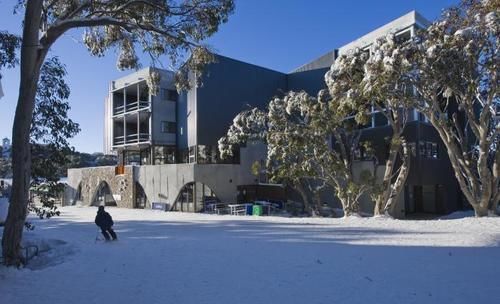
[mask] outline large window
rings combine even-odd
[[[435,142],[419,142],[419,145],[420,155],[422,158],[433,159],[438,159],[439,157],[438,144]]]
[[[141,158],[140,151],[125,151],[125,164],[128,165],[137,165],[135,166],[141,165]]]
[[[402,43],[410,40],[411,38],[411,29],[410,31],[409,29],[405,31],[400,33],[396,34],[396,39],[395,39],[397,43]]]
[[[175,153],[176,151],[175,147],[165,146],[155,146],[154,149],[154,164],[158,165],[165,164],[171,164],[176,163]]]
[[[192,146],[188,149],[179,151],[179,158],[181,162],[193,163],[204,164],[240,164],[240,151],[239,146],[233,150],[233,156],[221,160],[219,153],[217,145],[199,145],[197,146]]]
[[[161,124],[161,132],[164,133],[176,133],[176,123],[174,122],[162,121]]]

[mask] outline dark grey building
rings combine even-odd
[[[122,166],[136,166],[130,170],[120,170],[121,175],[127,173],[134,182],[132,191],[121,186],[125,182],[121,181],[114,187],[123,194],[111,196],[124,202],[123,206],[152,206],[137,201],[162,202],[169,204],[171,210],[196,211],[203,210],[205,198],[214,196],[213,189],[225,202],[236,201],[237,187],[259,182],[249,173],[252,162],[265,159],[265,147],[253,146],[242,148],[231,160],[222,160],[218,157],[217,142],[226,133],[234,118],[241,111],[255,107],[264,108],[273,97],[283,95],[287,92],[303,90],[314,96],[325,87],[324,76],[337,57],[356,49],[368,50],[375,40],[393,32],[400,40],[412,37],[417,29],[427,27],[430,23],[414,11],[383,26],[288,73],[284,73],[218,55],[214,63],[208,65],[201,79],[202,85],[180,94],[175,90],[172,71],[156,70],[162,77],[159,94],[153,96],[149,91],[146,80],[152,69],[148,68],[112,82],[105,104],[105,152],[117,152]],[[446,213],[462,208],[461,195],[456,183],[444,148],[436,132],[421,114],[414,111],[410,115],[410,121],[405,131],[405,137],[412,147],[412,157],[410,173],[405,190],[397,206],[396,216],[401,217],[414,213]],[[379,152],[379,162],[384,163],[386,144],[384,138],[390,135],[391,129],[380,113],[373,112],[371,122],[363,133],[365,137],[371,139]],[[82,177],[88,175],[74,171],[72,179],[76,187],[81,187]],[[94,195],[88,194],[85,202],[92,203]],[[362,204],[369,210],[372,203],[368,200]],[[162,183],[168,188],[168,194],[163,194]],[[331,193],[325,201],[334,204]],[[88,190],[96,185],[87,183]],[[108,178],[114,174],[107,172]]]

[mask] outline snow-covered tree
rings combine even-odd
[[[187,71],[193,71],[195,75],[199,75],[204,65],[212,60],[209,49],[201,43],[218,30],[220,24],[227,21],[228,16],[234,9],[233,0],[105,0],[63,0],[59,1],[39,0],[18,0],[18,9],[24,12],[22,42],[20,56],[20,84],[18,101],[14,121],[12,143],[13,184],[10,207],[3,234],[2,245],[5,265],[21,265],[20,243],[27,209],[29,182],[31,173],[31,163],[29,139],[40,70],[50,49],[61,36],[73,29],[84,28],[83,41],[92,55],[104,56],[107,49],[116,48],[120,50],[117,63],[119,69],[136,68],[139,64],[135,49],[139,48],[148,53],[154,58],[164,55],[170,58],[173,67],[183,67],[178,74],[177,83],[182,86],[186,84]],[[155,91],[158,75],[150,75],[152,91]],[[0,68],[5,66],[5,62],[0,62]],[[1,35],[2,40],[7,36]]]
[[[499,53],[498,41],[500,25],[499,16],[500,2],[496,0],[467,0],[447,11],[415,40],[411,47],[405,50],[406,56],[414,66],[412,75],[418,95],[414,105],[420,112],[424,113],[439,134],[445,146],[461,190],[475,211],[476,216],[486,216],[488,211],[496,213],[500,199],[500,149],[496,148],[500,139],[500,122],[494,119],[496,114],[495,106],[499,101]]]
[[[313,216],[319,215],[320,202],[314,198],[316,193],[322,192],[325,183],[318,178],[313,166],[314,162],[313,155],[315,146],[326,143],[326,138],[314,132],[312,122],[312,109],[317,103],[315,99],[303,92],[298,93],[290,92],[283,98],[276,98],[270,101],[268,108],[268,131],[266,141],[268,145],[268,152],[267,167],[273,180],[287,183],[300,194],[304,205],[304,212]]]
[[[290,92],[283,98],[275,98],[269,104],[267,112],[263,112],[255,109],[241,113],[235,119],[226,136],[219,141],[219,149],[223,155],[232,150],[231,144],[237,144],[250,139],[261,139],[267,144],[268,152],[267,167],[273,179],[287,182],[300,193],[309,212],[314,214],[318,211],[319,205],[317,200],[311,201],[309,197],[317,193],[327,186],[333,188],[343,207],[345,215],[348,216],[359,211],[359,198],[370,189],[373,178],[372,174],[364,172],[359,179],[355,178],[353,165],[355,149],[359,147],[359,140],[361,133],[355,130],[351,124],[342,117],[335,114],[338,104],[329,99],[327,92],[320,92],[318,98],[313,97],[304,92]]]
[[[405,72],[411,67],[406,59],[399,55],[399,48],[394,35],[390,34],[385,37],[379,39],[371,46],[370,50],[364,51],[357,49],[336,59],[330,70],[325,77],[332,98],[340,103],[340,107],[347,117],[354,116],[356,121],[361,124],[371,123],[372,114],[383,115],[391,128],[392,133],[388,143],[389,147],[388,157],[384,163],[385,167],[383,179],[378,182],[372,193],[375,202],[374,214],[391,214],[396,202],[403,189],[409,170],[410,159],[407,143],[403,136],[404,131],[410,110],[409,106],[412,95],[412,89],[406,76]],[[376,164],[380,163],[377,159]]]
[[[311,176],[305,172],[299,164],[304,155],[299,149],[298,145],[290,145],[288,140],[292,140],[293,132],[290,132],[290,128],[298,128],[301,120],[295,119],[292,121],[285,115],[281,115],[277,112],[283,111],[283,103],[282,99],[276,98],[270,102],[270,106],[271,110],[267,113],[256,108],[239,113],[234,119],[226,135],[219,140],[219,149],[222,158],[232,155],[233,151],[241,144],[250,141],[259,141],[268,144],[268,151],[273,151],[273,154],[268,154],[266,165],[266,171],[271,177],[272,181],[287,184],[299,193],[303,201],[304,206],[303,211],[314,216],[317,212],[317,206],[312,204],[310,197],[312,196],[311,185],[308,180]],[[283,131],[288,128],[288,132]]]

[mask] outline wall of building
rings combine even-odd
[[[395,33],[404,29],[412,27],[416,25],[422,28],[426,27],[431,23],[415,11],[412,11],[378,28],[347,44],[343,46],[338,49],[338,54],[341,55],[347,54],[350,51],[358,48],[362,49],[368,46],[378,39],[385,36],[390,33]]]
[[[329,71],[329,67],[323,68],[298,72],[294,72],[287,75],[287,91],[306,91],[309,95],[313,96],[317,96],[318,92],[323,89],[326,89],[326,84],[324,78],[325,74]]]
[[[314,70],[323,69],[327,69],[333,64],[335,60],[337,55],[337,51],[333,50],[321,56],[306,64],[305,64],[291,72],[290,74],[297,73]]]
[[[83,206],[90,206],[94,198],[99,187],[103,182],[107,183],[113,195],[118,207],[127,208],[133,208],[134,206],[135,192],[133,180],[133,166],[126,166],[124,174],[120,175],[115,175],[115,166],[108,166],[104,167],[83,168],[73,169],[68,169],[67,187],[65,193],[65,201],[71,204],[75,204],[78,190],[81,189],[80,199]]]
[[[226,203],[235,203],[237,198],[237,186],[255,183],[255,178],[250,169],[254,159],[262,159],[265,155],[265,146],[260,143],[252,143],[242,150],[242,159],[241,164],[176,164],[158,165],[126,166],[124,175],[115,175],[115,167],[103,167],[68,169],[68,185],[65,195],[67,201],[73,204],[77,195],[78,189],[81,188],[81,204],[87,206],[91,205],[96,192],[102,182],[106,182],[115,198],[118,207],[129,208],[134,208],[137,191],[136,181],[142,187],[147,197],[147,203],[146,208],[150,208],[153,202],[167,203],[170,208],[183,188],[186,184],[193,182],[203,183],[213,190],[219,199]]]
[[[287,90],[286,75],[282,73],[221,56],[217,56],[217,62],[208,66],[203,77],[203,86],[197,89],[196,98],[196,116],[197,120],[196,133],[197,145],[215,145],[221,136],[225,135],[235,116],[242,111],[254,107],[265,108],[272,97],[283,94]],[[194,144],[190,140],[189,145]],[[189,115],[193,115],[192,111]]]
[[[163,133],[161,129],[161,121],[176,122],[177,112],[176,108],[177,102],[166,100],[162,94],[161,90],[164,89],[176,90],[174,82],[174,76],[172,72],[162,70],[161,74],[160,91],[155,95],[151,96],[151,121],[152,143],[155,145],[176,145],[176,135],[172,133]]]

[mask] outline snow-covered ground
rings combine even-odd
[[[67,207],[62,209],[62,216],[47,220],[35,220],[36,230],[24,233],[26,240],[41,245],[42,253],[23,270],[0,268],[0,303],[25,304],[88,303],[218,303],[500,303],[500,218],[460,218],[425,221],[402,221],[379,218],[317,219],[266,217],[240,217],[107,208],[114,219],[120,241],[107,243],[95,241],[97,229],[93,223],[96,208]]]

